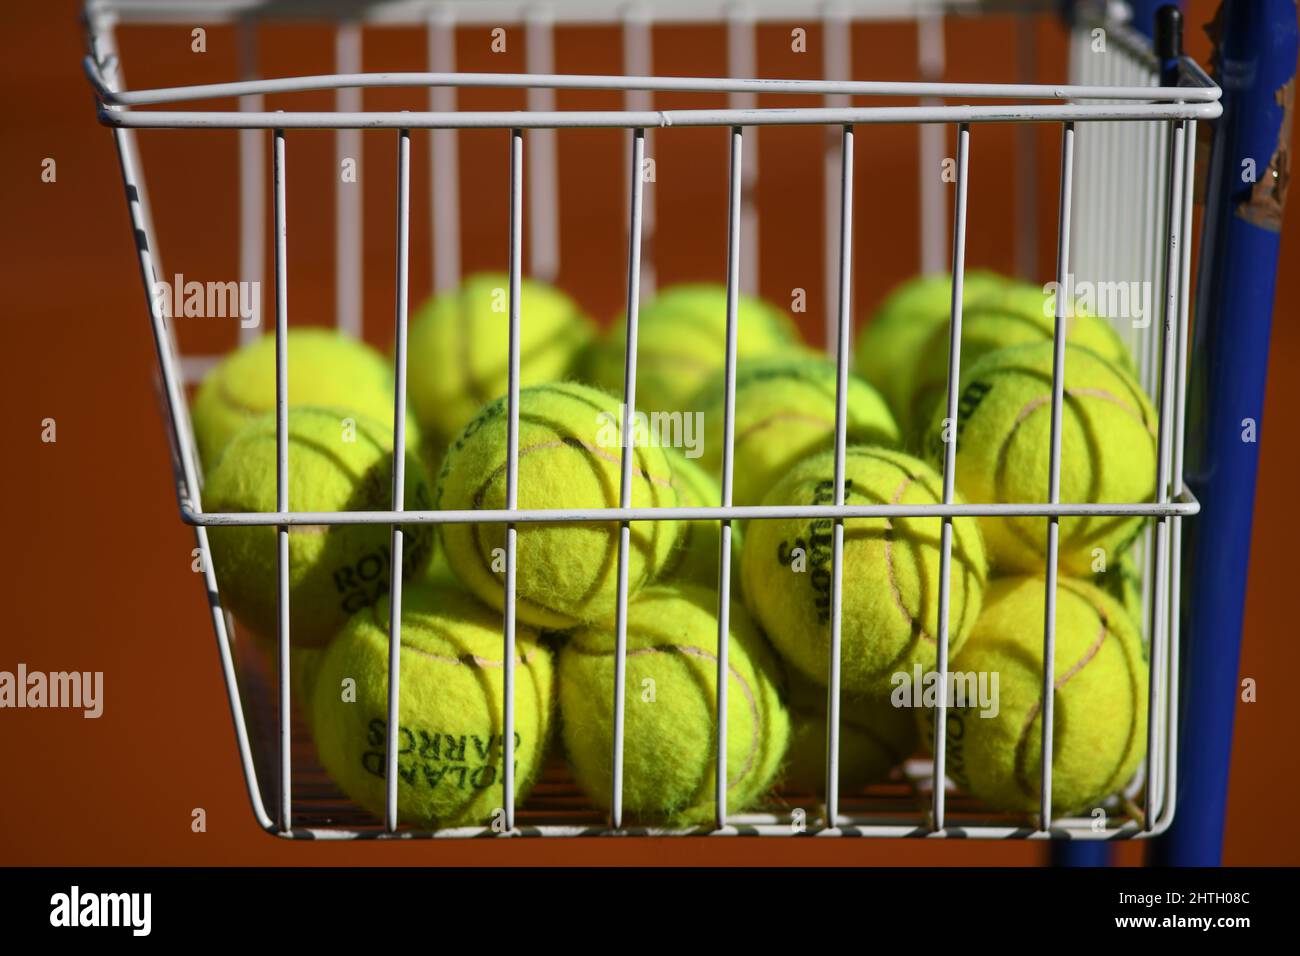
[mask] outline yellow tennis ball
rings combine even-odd
[[[718,580],[720,557],[721,523],[715,520],[683,521],[680,542],[659,575],[660,580],[677,580],[714,586]],[[664,448],[670,467],[679,507],[711,507],[721,505],[721,492],[717,481],[694,460],[675,448]],[[731,536],[731,572],[734,585],[739,580],[739,557],[742,539],[740,524],[733,521]]]
[[[916,276],[896,286],[879,305],[868,324],[861,330],[855,350],[855,370],[881,392],[901,425],[907,425],[903,414],[908,410],[907,393],[911,371],[920,360],[923,347],[931,333],[949,323],[951,307],[951,276],[948,272]],[[963,279],[963,301],[966,308],[1002,286],[1007,280],[997,274],[984,270],[970,270]]]
[[[408,386],[411,400],[425,432],[445,443],[455,436],[482,406],[508,392],[509,358],[509,277],[503,273],[482,273],[467,278],[457,289],[437,295],[422,305],[412,317],[408,341]],[[570,375],[577,357],[595,333],[595,326],[570,297],[548,283],[524,278],[520,287],[519,364],[520,385],[526,386],[563,379]]]
[[[967,368],[984,355],[1001,348],[1036,342],[1053,341],[1056,296],[1028,283],[1014,282],[984,294],[964,312],[962,330],[962,366]],[[918,433],[923,433],[936,412],[946,402],[949,342],[949,326],[941,323],[930,334],[921,350],[907,389],[907,420]],[[1114,328],[1104,319],[1088,314],[1079,303],[1071,303],[1070,315],[1064,318],[1067,342],[1089,348],[1105,359],[1131,373],[1134,369],[1131,356]]]
[[[1054,667],[1054,718],[1052,806],[1059,813],[1090,809],[1130,781],[1146,751],[1148,668],[1144,648],[1125,610],[1098,589],[1073,579],[1060,578],[1057,592]],[[970,639],[950,663],[952,672],[986,674],[997,681],[992,707],[970,700],[947,711],[947,773],[964,791],[998,809],[1036,812],[1041,798],[1043,638],[1045,580],[1037,576],[1002,578],[990,583],[982,612]],[[933,725],[933,710],[919,712],[926,724]]]
[[[289,671],[291,697],[304,721],[310,729],[312,722],[311,700],[320,664],[324,655],[324,648],[310,647],[291,647]]]
[[[967,501],[986,503],[1036,503],[1048,501],[1049,487],[1053,344],[1049,341],[997,350],[973,364],[962,375],[957,428],[956,485]],[[1148,399],[1132,375],[1088,349],[1067,343],[1062,411],[1060,500],[1065,503],[1137,503],[1154,499],[1156,472],[1156,416]],[[1059,522],[1060,569],[1073,576],[1087,576],[1097,548],[1110,555],[1123,552],[1142,528],[1140,516],[1064,517]],[[1046,556],[1047,518],[1011,516],[978,518],[992,562],[999,570],[1041,572]],[[952,433],[939,410],[932,421],[925,443],[933,461],[942,462],[946,440]]]
[[[363,343],[327,328],[298,327],[288,330],[288,397],[290,406],[308,405],[346,408],[391,428],[395,399],[393,372],[382,355]],[[276,379],[275,335],[267,334],[228,355],[207,376],[195,395],[191,416],[197,447],[204,466],[210,470],[231,438],[253,419],[275,409]],[[418,440],[413,420],[408,419],[408,440],[413,448]]]
[[[745,363],[737,370],[734,415],[733,501],[737,505],[759,504],[782,475],[800,460],[833,445],[835,435],[837,371],[832,362],[811,356],[798,358],[762,359]],[[877,391],[856,375],[847,378],[846,431],[848,444],[897,446],[900,436],[891,412]],[[721,473],[724,445],[725,374],[720,374],[705,386],[695,404],[704,418],[703,465],[716,475]]]
[[[717,594],[712,588],[656,585],[641,592],[628,608],[627,634],[623,804],[629,817],[642,822],[684,826],[709,822],[714,816],[717,745]],[[727,803],[731,814],[748,810],[768,794],[789,744],[789,720],[781,694],[782,672],[742,607],[735,605],[729,617],[727,707]],[[598,807],[611,806],[615,654],[613,629],[590,627],[575,632],[559,652],[559,685],[562,737],[575,778]]]
[[[404,590],[401,626],[398,758],[398,822],[436,829],[492,823],[504,800],[504,649],[501,617],[458,589],[425,581]],[[388,600],[356,614],[325,652],[318,669],[312,701],[314,736],[321,763],[347,795],[380,818],[384,815],[387,761],[389,621]],[[539,773],[550,740],[554,709],[553,664],[551,653],[529,629],[517,626],[515,638],[514,725],[514,800],[524,801]]]
[[[1142,591],[1143,587],[1143,570],[1137,561],[1133,550],[1129,549],[1107,565],[1103,570],[1083,579],[1100,588],[1125,609],[1139,634],[1143,633],[1145,625],[1145,609]]]
[[[291,642],[298,646],[323,646],[352,615],[389,591],[392,529],[386,525],[340,524],[289,526],[289,598]],[[288,416],[289,507],[295,511],[384,511],[392,509],[392,440],[388,429],[349,410],[303,406],[290,409]],[[209,543],[223,601],[253,633],[268,639],[277,635],[277,528],[273,526],[225,526],[210,527]],[[206,512],[275,512],[277,508],[277,451],[275,413],[255,419],[231,440],[203,490],[203,505]],[[432,528],[424,523],[404,526],[403,579],[417,577],[429,562],[435,543]],[[426,511],[432,502],[428,480],[415,454],[408,451],[405,464],[405,508]]]
[[[888,698],[874,698],[841,693],[839,749],[839,783],[841,792],[855,791],[888,778],[889,774],[916,750],[916,721],[911,710],[893,706]],[[791,670],[789,674],[789,707],[792,727],[789,759],[783,774],[783,784],[787,789],[816,794],[824,793],[826,778],[827,714],[827,688]]]
[[[596,389],[574,383],[552,383],[519,391],[518,506],[525,509],[611,508],[620,505],[621,417],[617,400]],[[616,607],[619,525],[615,522],[525,523],[517,527],[517,611],[520,620],[540,628],[567,629],[579,623],[612,620]],[[438,480],[434,506],[439,509],[502,509],[506,507],[507,455],[507,404],[504,398],[487,405],[449,446]],[[443,524],[441,535],[452,571],[480,598],[498,609],[504,606],[505,524]],[[680,535],[680,523],[674,520],[632,522],[627,580],[631,595],[668,563]],[[631,502],[632,507],[674,507],[677,503],[670,467],[660,447],[635,446]]]
[[[938,518],[846,518],[844,528],[841,640],[841,685],[848,693],[887,696],[894,672],[932,667],[936,661],[942,520]],[[748,521],[742,559],[744,602],[785,660],[806,676],[824,685],[829,661],[834,520],[828,518],[791,517]],[[942,479],[927,463],[890,449],[857,446],[847,449],[844,476],[846,505],[934,504],[942,501]],[[949,651],[960,647],[978,615],[986,574],[985,556],[975,520],[966,516],[953,519],[949,621]],[[835,457],[832,450],[809,458],[794,467],[772,490],[765,502],[798,505],[834,504]]]
[[[688,412],[695,394],[714,372],[725,367],[727,299],[726,286],[706,283],[693,283],[668,287],[638,310],[636,409],[648,412]],[[740,295],[737,306],[737,357],[744,359],[804,352],[796,326],[786,313],[762,299]],[[587,357],[586,373],[591,383],[619,396],[623,395],[626,340],[626,319],[619,317]]]

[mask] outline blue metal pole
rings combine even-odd
[[[1169,832],[1152,847],[1152,863],[1182,866],[1218,865],[1221,860],[1233,724],[1238,697],[1239,654],[1256,476],[1285,181],[1287,142],[1279,142],[1287,100],[1282,97],[1295,74],[1298,47],[1296,0],[1224,0],[1218,24],[1221,39],[1213,59],[1225,110],[1215,125],[1199,262],[1188,395],[1187,483],[1203,504],[1201,514],[1184,522],[1185,616],[1176,818]]]
[[[1050,865],[1054,867],[1105,867],[1111,864],[1111,845],[1108,841],[1092,840],[1053,840],[1050,845]]]
[[[1131,25],[1151,39],[1155,39],[1156,31],[1156,13],[1163,6],[1177,6],[1180,10],[1184,8],[1184,1],[1180,0],[1175,5],[1168,0],[1129,0],[1129,6],[1132,14]]]

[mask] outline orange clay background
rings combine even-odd
[[[924,841],[693,839],[451,841],[395,844],[289,843],[262,833],[250,813],[203,590],[190,568],[193,534],[178,518],[154,379],[154,357],[111,134],[95,122],[92,96],[81,72],[82,42],[74,2],[0,3],[5,130],[0,162],[6,349],[4,578],[9,610],[1,626],[0,669],[105,671],[105,713],[95,722],[68,710],[0,712],[0,863],[15,864],[1035,864],[1046,859],[1043,844]],[[1259,702],[1238,707],[1225,856],[1228,864],[1296,864],[1300,843],[1279,828],[1276,812],[1299,784],[1289,679],[1300,667],[1291,601],[1296,522],[1286,504],[1295,453],[1283,437],[1300,398],[1297,330],[1287,306],[1300,290],[1300,237],[1293,209],[1282,252],[1241,669],[1259,682]],[[144,133],[143,150],[165,268],[205,280],[237,277],[236,133],[199,131]],[[622,308],[626,268],[624,132],[560,133],[561,284],[605,322]],[[823,129],[764,130],[760,144],[761,292],[781,304],[797,286],[809,290],[806,332],[821,340]],[[654,245],[661,282],[725,276],[726,133],[715,129],[656,133],[658,231]],[[859,127],[857,145],[854,314],[860,321],[889,286],[917,269],[917,136],[913,127]],[[288,136],[290,322],[333,321],[333,141],[325,132]],[[395,133],[365,134],[365,332],[386,349],[393,322]],[[1013,269],[1013,129],[990,126],[973,131],[968,264]],[[461,138],[464,269],[505,266],[507,134],[477,131]],[[138,87],[228,80],[237,75],[233,31],[213,27],[205,55],[190,53],[188,27],[127,30],[122,45],[129,83]],[[1014,81],[1013,31],[1006,19],[948,24],[949,80]],[[915,79],[913,26],[854,26],[854,79]],[[724,70],[724,28],[658,28],[653,35],[656,72],[714,76]],[[278,76],[331,71],[333,37],[321,28],[262,32],[268,71]],[[559,29],[555,69],[575,73],[620,73],[620,35],[611,28]],[[431,287],[426,133],[413,138],[412,300],[418,303]],[[789,24],[759,28],[759,76],[815,78],[820,67],[821,29],[809,21],[807,55],[789,51]],[[1053,270],[1059,131],[1039,128],[1040,278]],[[365,69],[424,70],[423,34],[385,29],[365,33]],[[465,71],[523,71],[523,32],[511,30],[508,53],[492,55],[485,29],[458,32],[458,66]],[[181,319],[185,349],[215,353],[236,340],[229,319]],[[1039,82],[1065,80],[1065,38],[1054,20],[1037,26]],[[1212,2],[1191,2],[1187,32],[1190,51],[1204,63]],[[407,91],[371,91],[366,108],[424,109],[425,96]],[[465,107],[519,109],[520,93],[462,93]],[[560,93],[559,108],[616,107],[617,94]],[[269,99],[265,108],[330,109],[332,95]],[[723,105],[720,97],[657,96],[657,106]],[[57,444],[38,440],[46,417],[57,420]],[[57,160],[57,183],[39,180],[44,158]],[[189,829],[196,806],[207,810],[207,833]],[[1139,863],[1141,845],[1119,846],[1119,861]]]

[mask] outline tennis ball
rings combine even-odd
[[[911,369],[916,365],[929,335],[949,322],[951,307],[951,273],[917,275],[895,287],[879,305],[870,321],[860,333],[855,351],[855,369],[880,392],[901,424],[908,405],[907,388]],[[996,274],[985,270],[971,270],[965,274],[963,281],[963,308],[970,306],[1008,281]]]
[[[308,727],[312,725],[312,714],[311,701],[321,661],[324,655],[324,648],[302,647],[290,647],[289,669],[291,697]]]
[[[288,397],[290,406],[309,405],[347,408],[391,428],[395,399],[393,372],[382,355],[363,343],[327,328],[299,327],[288,330],[287,353]],[[196,442],[202,463],[210,471],[232,437],[254,418],[275,410],[276,378],[275,336],[269,333],[228,355],[206,376],[195,397],[191,415]],[[408,420],[408,440],[413,447],[419,440],[412,420]]]
[[[627,633],[623,804],[629,816],[642,822],[686,826],[713,820],[717,750],[717,595],[712,589],[689,585],[645,588],[628,606]],[[742,607],[732,607],[728,641],[727,770],[729,812],[743,812],[765,797],[780,767],[789,739],[789,719],[781,694],[782,675],[776,661]],[[608,809],[611,795],[615,654],[613,629],[590,627],[575,632],[559,653],[559,685],[562,737],[576,779],[596,805]]]
[[[745,363],[736,372],[733,483],[733,500],[738,506],[759,504],[784,473],[798,461],[833,444],[835,435],[837,370],[833,363],[813,356],[801,358],[763,359]],[[901,436],[887,405],[876,390],[855,375],[847,377],[847,443],[896,446]],[[715,376],[695,403],[705,419],[702,464],[716,475],[721,473],[724,448],[725,373]]]
[[[412,317],[408,340],[408,386],[411,400],[424,430],[444,443],[452,439],[483,405],[507,393],[509,380],[509,277],[503,273],[482,273],[467,278],[457,289],[438,295],[422,305]],[[519,378],[521,387],[561,379],[570,375],[576,358],[595,333],[594,325],[573,300],[552,285],[525,278],[520,285]]]
[[[648,412],[690,412],[690,401],[712,373],[725,367],[726,345],[727,289],[722,285],[695,283],[668,287],[638,310],[636,409]],[[786,313],[761,299],[740,294],[737,304],[737,357],[743,359],[787,355],[804,350],[796,326]],[[591,383],[619,396],[623,395],[626,341],[626,318],[615,321],[587,357],[586,372]]]
[[[618,401],[596,389],[574,383],[552,383],[519,391],[518,470],[518,507],[526,509],[605,508],[620,504],[621,420]],[[566,629],[581,623],[612,619],[616,608],[619,526],[616,522],[525,523],[518,525],[516,590],[518,619],[539,628]],[[506,507],[507,405],[504,397],[486,406],[449,446],[438,480],[434,504],[437,509],[501,509]],[[440,532],[451,568],[468,588],[493,607],[504,607],[505,524],[446,524]],[[627,593],[634,593],[669,562],[680,533],[680,522],[666,520],[631,523]],[[631,503],[632,507],[674,507],[678,504],[668,461],[658,446],[635,446]]]
[[[1126,612],[1094,586],[1060,577],[1057,591],[1054,666],[1054,718],[1052,807],[1063,814],[1090,808],[1128,783],[1145,754],[1148,684],[1146,652]],[[1002,578],[990,583],[982,612],[970,639],[950,664],[953,672],[987,674],[998,679],[992,708],[970,701],[947,710],[947,773],[964,791],[998,809],[1032,812],[1039,808],[1041,763],[1043,639],[1045,579],[1032,576]],[[933,726],[932,709],[919,713]]]
[[[880,697],[889,694],[893,672],[933,666],[936,659],[942,523],[940,518],[846,518],[844,528],[841,636],[841,686],[846,692]],[[747,523],[742,560],[742,586],[746,605],[784,659],[807,677],[825,684],[829,657],[834,520],[827,517],[758,518]],[[846,450],[844,477],[845,504],[934,504],[942,501],[942,479],[927,463],[895,450],[854,446]],[[978,615],[986,574],[986,559],[975,521],[967,517],[954,518],[950,573],[949,652],[959,649]],[[835,455],[830,450],[801,461],[773,488],[764,503],[826,506],[834,503]]]
[[[290,638],[295,646],[323,646],[352,615],[389,591],[391,527],[384,525],[346,524],[342,525],[291,525],[289,535],[289,580]],[[348,410],[302,406],[288,410],[289,509],[314,512],[391,510],[392,504],[392,442],[389,430]],[[277,528],[273,526],[210,526],[209,545],[224,602],[248,628],[266,640],[277,635]],[[207,512],[273,512],[277,510],[276,415],[272,413],[253,420],[231,440],[203,488],[203,505]],[[429,524],[404,525],[403,579],[419,575],[428,564],[436,542]],[[405,506],[411,510],[428,510],[431,496],[428,480],[414,453],[407,451],[405,469]]]
[[[1053,342],[1019,345],[987,354],[962,374],[957,431],[956,485],[970,502],[1035,503],[1048,500],[1049,483]],[[1066,344],[1062,414],[1060,490],[1061,502],[1128,503],[1153,500],[1156,476],[1156,416],[1147,397],[1132,376],[1089,349]],[[1089,575],[1094,549],[1101,548],[1111,555],[1124,551],[1141,529],[1141,516],[1082,517],[1060,518],[1059,567],[1073,576]],[[992,563],[1002,570],[1033,572],[1045,567],[1047,518],[1014,516],[978,518]],[[940,409],[933,420],[924,443],[934,461],[942,461],[948,434]]]
[[[401,623],[398,781],[398,821],[436,829],[490,823],[504,800],[504,682],[503,629],[501,617],[458,589],[423,581],[404,590]],[[353,617],[323,654],[313,695],[314,735],[322,765],[348,796],[379,817],[384,816],[388,701],[389,601],[380,601]],[[515,642],[514,727],[515,799],[522,802],[534,784],[549,744],[554,710],[553,663],[549,650],[526,627],[516,627]]]
[[[682,521],[680,542],[659,575],[660,580],[678,580],[716,586],[719,571],[721,528],[719,520]],[[680,507],[711,507],[721,505],[721,491],[715,479],[695,461],[675,448],[664,448],[672,475],[672,481]],[[731,536],[731,569],[733,584],[738,583],[740,550],[742,538],[739,522],[733,522]]]
[[[962,340],[962,366],[972,364],[984,355],[1001,348],[1033,342],[1053,341],[1056,296],[1032,284],[1015,282],[985,293],[963,313]],[[933,330],[921,349],[908,386],[906,420],[921,434],[946,399],[949,341],[949,327],[945,322]],[[1131,355],[1113,327],[1104,319],[1088,314],[1079,303],[1071,303],[1071,314],[1064,319],[1067,342],[1088,347],[1102,357],[1129,372],[1134,372]]]
[[[910,710],[893,706],[887,698],[878,699],[842,693],[840,702],[839,781],[841,792],[855,791],[888,778],[890,772],[916,750],[916,722]],[[783,776],[783,784],[787,789],[817,794],[824,792],[826,775],[827,711],[827,689],[792,670],[789,674],[789,707],[791,722],[791,742],[788,761]]]
[[[1093,574],[1089,580],[1121,605],[1128,613],[1138,633],[1142,635],[1145,625],[1145,611],[1142,593],[1143,572],[1136,558],[1134,550],[1130,549],[1106,567],[1104,571]]]

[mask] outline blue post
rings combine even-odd
[[[1163,6],[1177,6],[1181,10],[1184,6],[1183,0],[1179,0],[1176,4],[1171,4],[1169,0],[1128,0],[1132,16],[1131,23],[1133,27],[1154,40],[1156,33],[1156,13]]]
[[[1248,431],[1252,426],[1260,436],[1283,199],[1272,166],[1278,152],[1284,109],[1277,96],[1295,74],[1298,45],[1296,0],[1225,0],[1220,13],[1221,38],[1214,60],[1225,112],[1215,124],[1197,282],[1189,378],[1186,473],[1188,484],[1203,505],[1200,515],[1183,521],[1184,612],[1177,810],[1171,830],[1152,847],[1152,863],[1182,866],[1218,865],[1221,860],[1233,724],[1238,698],[1239,655],[1259,444]]]
[[[1055,867],[1105,867],[1110,865],[1111,845],[1108,841],[1094,840],[1053,840],[1050,844],[1050,864]]]

